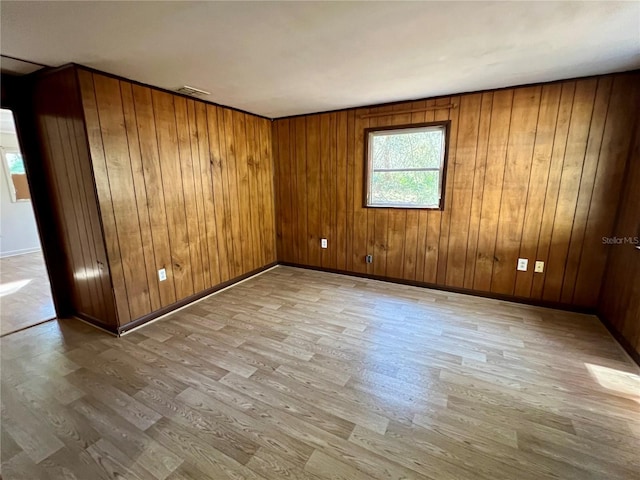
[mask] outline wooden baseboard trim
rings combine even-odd
[[[72,315],[71,319],[73,318],[89,325],[111,335],[118,336],[117,328],[113,326],[113,327],[107,325],[95,318],[89,315],[82,313],[77,312]]]
[[[446,286],[424,282],[381,276],[321,267],[312,266],[288,262],[278,262],[282,265],[320,271],[375,280],[438,290],[447,292],[464,294],[504,301],[574,312],[588,314],[596,314],[595,308],[583,307],[556,302],[551,302],[547,301],[480,291],[462,288]]]
[[[598,313],[597,316],[601,322],[618,343],[627,355],[640,367],[640,352],[636,351],[628,340],[614,327],[612,323],[607,320],[602,314]]]
[[[140,327],[190,305],[207,297],[248,279],[265,272],[278,265],[278,262],[273,262],[264,266],[234,278],[203,291],[193,295],[173,304],[151,313],[143,317],[137,319],[118,328],[117,333],[120,337]]]

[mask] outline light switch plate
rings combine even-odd
[[[158,275],[159,281],[165,281],[167,278],[166,271],[167,270],[163,268],[158,270]]]
[[[518,259],[517,270],[520,271],[527,271],[528,267],[528,259],[520,258]]]
[[[539,273],[543,273],[544,271],[544,262],[542,261],[536,261],[535,264],[534,268],[534,272]]]

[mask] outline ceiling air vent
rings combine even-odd
[[[200,96],[210,95],[210,92],[209,92],[189,86],[185,85],[185,86],[179,88],[175,90],[175,91],[179,93],[196,97],[202,97]]]

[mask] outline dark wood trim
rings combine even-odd
[[[422,108],[416,108],[404,110],[397,111],[393,111],[392,115],[405,115],[415,113],[425,112],[429,111],[447,109],[453,109],[458,107],[458,104],[452,103],[446,105],[436,105],[426,106]],[[383,111],[385,112],[379,112],[359,115],[360,119],[365,119],[381,117],[385,116],[389,116],[389,112]]]
[[[604,74],[597,74],[579,77],[564,78],[545,82],[537,82],[526,84],[512,85],[490,89],[465,91],[466,92],[454,92],[436,96],[415,98],[375,104],[363,105],[354,105],[347,107],[329,110],[277,117],[272,118],[271,120],[276,120],[291,119],[301,117],[340,112],[359,109],[370,109],[375,108],[388,107],[400,104],[430,100],[437,100],[443,98],[481,93],[486,93],[512,89],[517,88],[523,88],[556,84],[564,82],[598,78],[615,75],[640,72],[640,69],[634,69]],[[446,104],[442,108],[449,108]]]
[[[634,349],[630,342],[614,327],[612,323],[607,320],[602,314],[598,313],[597,315],[599,319],[609,332],[636,364],[640,367],[640,353]]]
[[[204,297],[235,284],[250,277],[276,266],[279,262],[272,262],[264,266],[246,273],[207,289],[174,303],[119,327],[117,333],[120,335],[132,329],[145,324],[157,318],[189,304]]]
[[[77,318],[98,328],[105,331],[117,336],[118,334],[117,328],[113,325],[108,325],[92,316],[84,313],[79,312],[75,312],[72,316]]]
[[[363,130],[364,139],[363,148],[363,153],[364,157],[363,162],[364,169],[363,174],[363,180],[362,203],[363,208],[382,209],[409,210],[436,210],[440,211],[444,210],[446,189],[446,179],[449,154],[449,148],[451,120],[444,121],[424,122],[420,123],[397,125],[370,127]],[[384,206],[368,205],[369,175],[370,166],[369,163],[369,135],[371,132],[392,130],[400,130],[414,128],[431,127],[434,126],[443,126],[445,130],[445,135],[444,156],[442,168],[442,174],[440,192],[441,193],[438,207],[428,207],[388,206]],[[385,116],[391,116],[403,113],[402,112],[385,112]]]
[[[566,304],[558,302],[553,302],[494,293],[440,285],[431,283],[387,277],[383,276],[321,267],[311,266],[288,262],[279,262],[280,265],[332,273],[393,283],[413,286],[432,289],[447,292],[464,294],[478,297],[489,298],[497,300],[560,310],[595,315],[596,312],[594,308],[583,307]]]

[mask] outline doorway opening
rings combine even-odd
[[[0,254],[0,337],[52,319],[56,316],[48,275],[31,199],[31,195],[23,158],[18,139],[13,112],[7,109],[0,109],[0,159],[2,163],[0,170]]]

